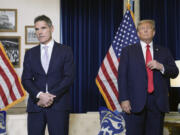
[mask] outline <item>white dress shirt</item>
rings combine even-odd
[[[47,46],[48,46],[48,50],[49,62],[50,62],[52,52],[54,44],[54,40],[51,40],[48,44],[44,45],[46,44],[40,44],[41,52],[41,63],[45,52],[45,49],[42,47]],[[46,73],[47,73],[47,72],[46,71]]]
[[[148,44],[143,41],[140,41],[141,47],[142,49],[145,62],[146,64],[146,52],[147,46],[146,48],[147,45]],[[152,61],[154,57],[153,48],[153,41],[148,45],[151,47],[149,47],[152,58]],[[164,74],[164,65],[162,70],[159,71],[163,74]],[[163,65],[163,64],[162,63],[162,65]]]
[[[40,44],[40,48],[41,54],[40,52],[41,56],[41,61],[42,63],[43,56],[45,52],[45,49],[43,49],[44,46],[48,46],[48,50],[49,62],[50,63],[51,56],[54,44],[54,40],[51,40],[48,44],[44,45],[46,44]],[[39,92],[36,97],[39,98],[39,97],[42,92]],[[46,83],[46,92],[48,92],[48,86]],[[46,74],[47,74],[47,73],[45,70]]]
[[[146,63],[146,52],[147,46],[146,48],[147,45],[148,44],[143,41],[140,41],[143,53],[143,55]],[[152,42],[148,45],[151,47],[149,47],[152,58],[152,61],[154,57],[153,54],[153,42]]]

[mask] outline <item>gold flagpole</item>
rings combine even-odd
[[[131,13],[131,15],[133,19],[133,20],[135,24],[134,14],[131,10],[131,7],[130,0],[128,0],[127,7],[127,8]]]
[[[130,4],[130,0],[128,0],[127,7],[128,10],[130,10],[131,5]]]

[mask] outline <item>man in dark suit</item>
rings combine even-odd
[[[163,135],[163,124],[165,112],[169,112],[168,97],[169,78],[175,78],[178,74],[178,69],[168,49],[157,45],[153,44],[153,38],[155,34],[155,25],[154,21],[150,20],[143,20],[139,22],[137,29],[138,35],[140,39],[140,43],[123,48],[120,58],[120,62],[118,72],[118,78],[119,98],[122,109],[125,113],[124,117],[126,122],[127,135]]]
[[[40,42],[40,45],[34,47],[26,52],[24,60],[24,65],[22,77],[22,83],[24,87],[29,94],[27,109],[28,115],[28,135],[45,135],[45,128],[47,124],[49,135],[68,135],[68,127],[70,104],[70,94],[69,89],[73,82],[74,77],[74,73],[73,56],[71,48],[60,44],[56,42],[52,39],[52,33],[54,29],[51,20],[47,16],[43,15],[35,18],[34,22],[35,26],[36,35]]]

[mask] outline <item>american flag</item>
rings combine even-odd
[[[129,45],[135,44],[139,42],[139,38],[138,38],[135,26],[133,19],[131,15],[131,11],[129,10],[127,10],[120,25],[111,45],[99,69],[98,74],[96,78],[96,83],[106,103],[108,108],[113,111],[115,110],[120,111],[121,111],[121,109],[118,98],[118,86],[117,82],[118,76],[118,69],[120,58],[122,48],[123,48]]]
[[[0,44],[0,110],[6,110],[11,107],[23,100],[26,96],[26,93],[23,87],[22,86],[21,82],[12,65],[9,59],[6,54],[2,44],[1,45],[1,41]]]

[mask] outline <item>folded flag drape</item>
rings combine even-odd
[[[4,111],[0,111],[0,135],[7,135],[6,128],[6,112]]]
[[[101,127],[100,131],[98,135],[126,135],[125,121],[123,117],[123,112],[116,112],[118,111],[113,112],[108,109],[104,107],[100,107],[99,111],[100,115],[100,123]]]

